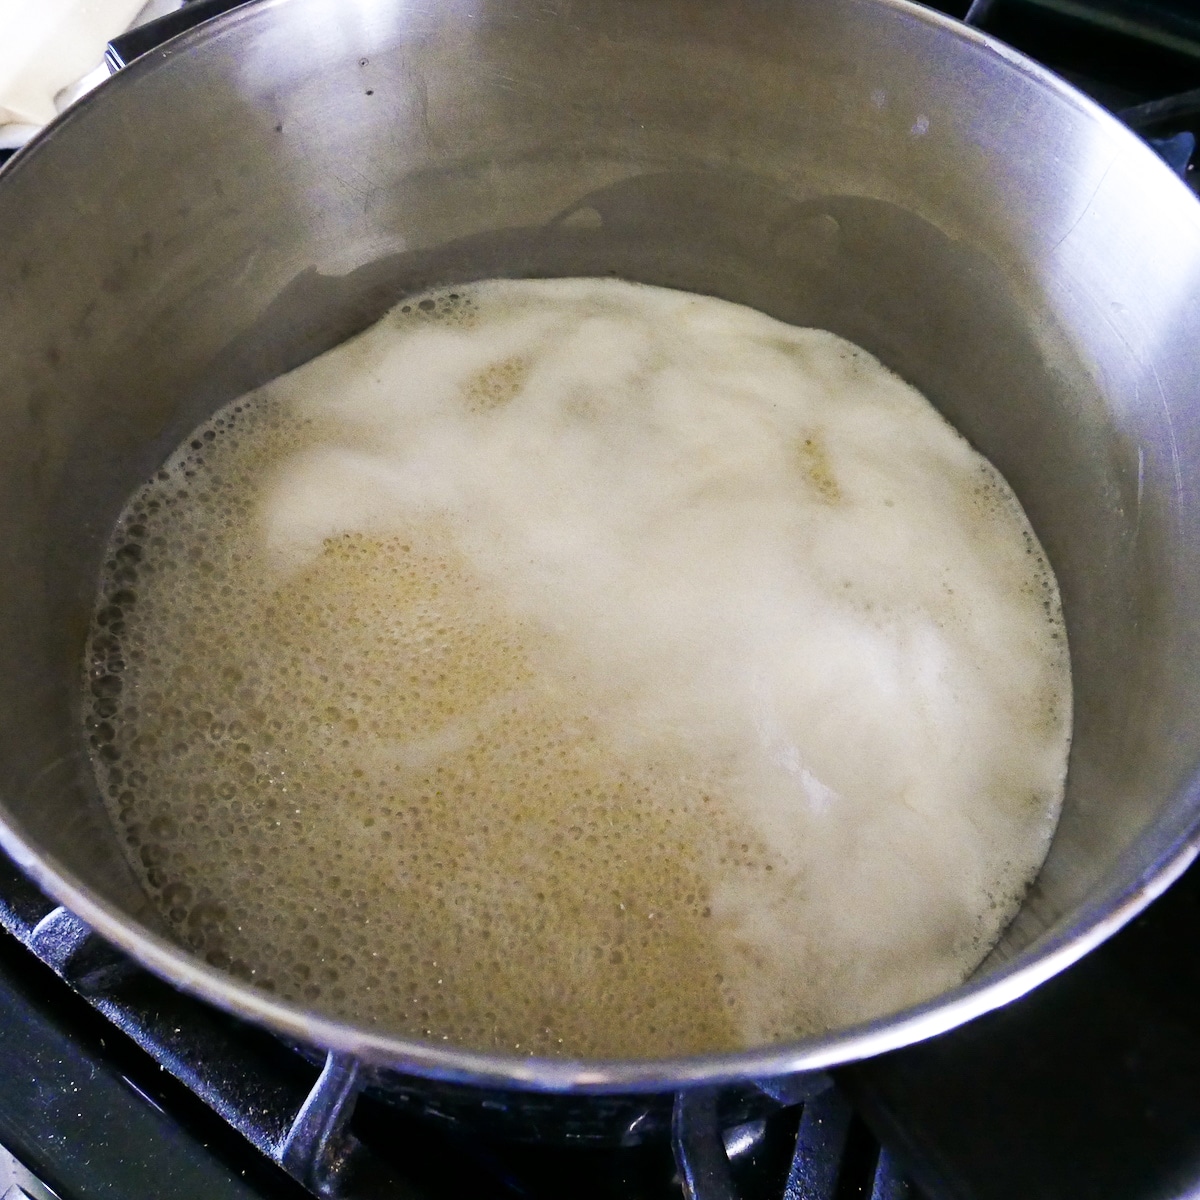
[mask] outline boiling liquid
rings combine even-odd
[[[994,944],[1044,857],[1061,802],[1070,729],[1070,670],[1055,578],[1006,482],[914,391],[849,342],[709,298],[610,280],[485,281],[405,303],[364,334],[217,413],[131,501],[114,534],[89,647],[87,724],[99,781],[133,860],[178,938],[216,965],[305,1006],[401,1034],[508,1052],[624,1057],[716,1051],[794,1038],[893,1011],[959,983]]]

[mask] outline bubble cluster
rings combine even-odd
[[[713,301],[608,281],[563,281],[574,293],[535,282],[482,284],[408,300],[365,336],[224,409],[198,430],[130,501],[111,538],[87,650],[85,725],[98,780],[133,864],[178,939],[212,964],[267,991],[344,1019],[432,1040],[517,1053],[621,1057],[711,1051],[788,1038],[884,1012],[958,982],[988,950],[1043,857],[1060,800],[1070,716],[1069,676],[1056,586],[1040,548],[1005,483],[912,393],[859,350]],[[682,311],[696,339],[770,326],[764,367],[738,342],[734,367],[760,376],[781,406],[779,351],[825,389],[765,444],[757,414],[743,436],[725,413],[702,413],[733,465],[671,434],[675,381],[699,351],[666,355],[642,326],[660,305],[665,325]],[[923,540],[902,522],[930,498],[952,504],[983,553],[922,559],[919,596],[886,574]],[[978,708],[981,727],[1009,713],[990,779],[962,761],[961,725],[934,736],[950,705]],[[854,452],[821,406],[845,403],[849,387],[881,395],[878,412],[852,416],[869,448],[873,419],[885,444]],[[561,370],[612,371],[611,338],[650,339],[634,370],[592,392]],[[990,692],[986,664],[958,661],[956,638],[995,657],[1034,656],[1021,678]],[[896,419],[912,421],[916,459],[886,470]],[[854,514],[867,512],[860,569],[840,550]],[[874,716],[857,716],[840,688],[861,700],[909,689]],[[888,723],[915,705],[930,717],[888,739]],[[561,328],[565,306],[595,337],[577,346]],[[816,624],[829,658],[821,663],[793,627]],[[701,465],[662,474],[686,450]],[[427,365],[448,347],[447,382]],[[928,779],[903,774],[928,753]],[[990,556],[1002,580],[976,578]]]

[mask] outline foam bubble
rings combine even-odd
[[[910,388],[848,342],[711,299],[609,280],[486,282],[407,300],[370,331],[215,414],[129,502],[110,543],[87,653],[86,734],[100,784],[133,863],[175,934],[209,962],[272,992],[342,1017],[421,1037],[520,1053],[632,1056],[710,1051],[781,1040],[881,1014],[958,983],[994,943],[1044,856],[1061,800],[1070,725],[1070,674],[1056,583],[1007,484]]]

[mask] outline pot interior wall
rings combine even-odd
[[[288,0],[254,5],[141,62],[100,91],[9,167],[0,187],[0,538],[6,577],[0,593],[0,751],[3,815],[29,842],[117,909],[150,921],[83,762],[76,690],[100,551],[125,497],[191,428],[222,402],[345,339],[415,288],[497,275],[614,275],[721,296],[856,340],[928,395],[1009,478],[1050,555],[1063,590],[1076,686],[1076,727],[1066,808],[1048,863],[992,965],[1131,887],[1193,823],[1191,776],[1200,753],[1194,473],[1200,451],[1192,348],[1200,342],[1200,226],[1193,201],[1135,140],[980,41],[956,37],[917,10],[863,0],[741,6],[704,0],[490,0],[410,7],[358,0]]]

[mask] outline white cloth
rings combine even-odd
[[[145,0],[0,0],[0,125],[41,126],[56,117],[55,96],[87,74],[102,60],[107,41],[128,28],[145,4]]]

